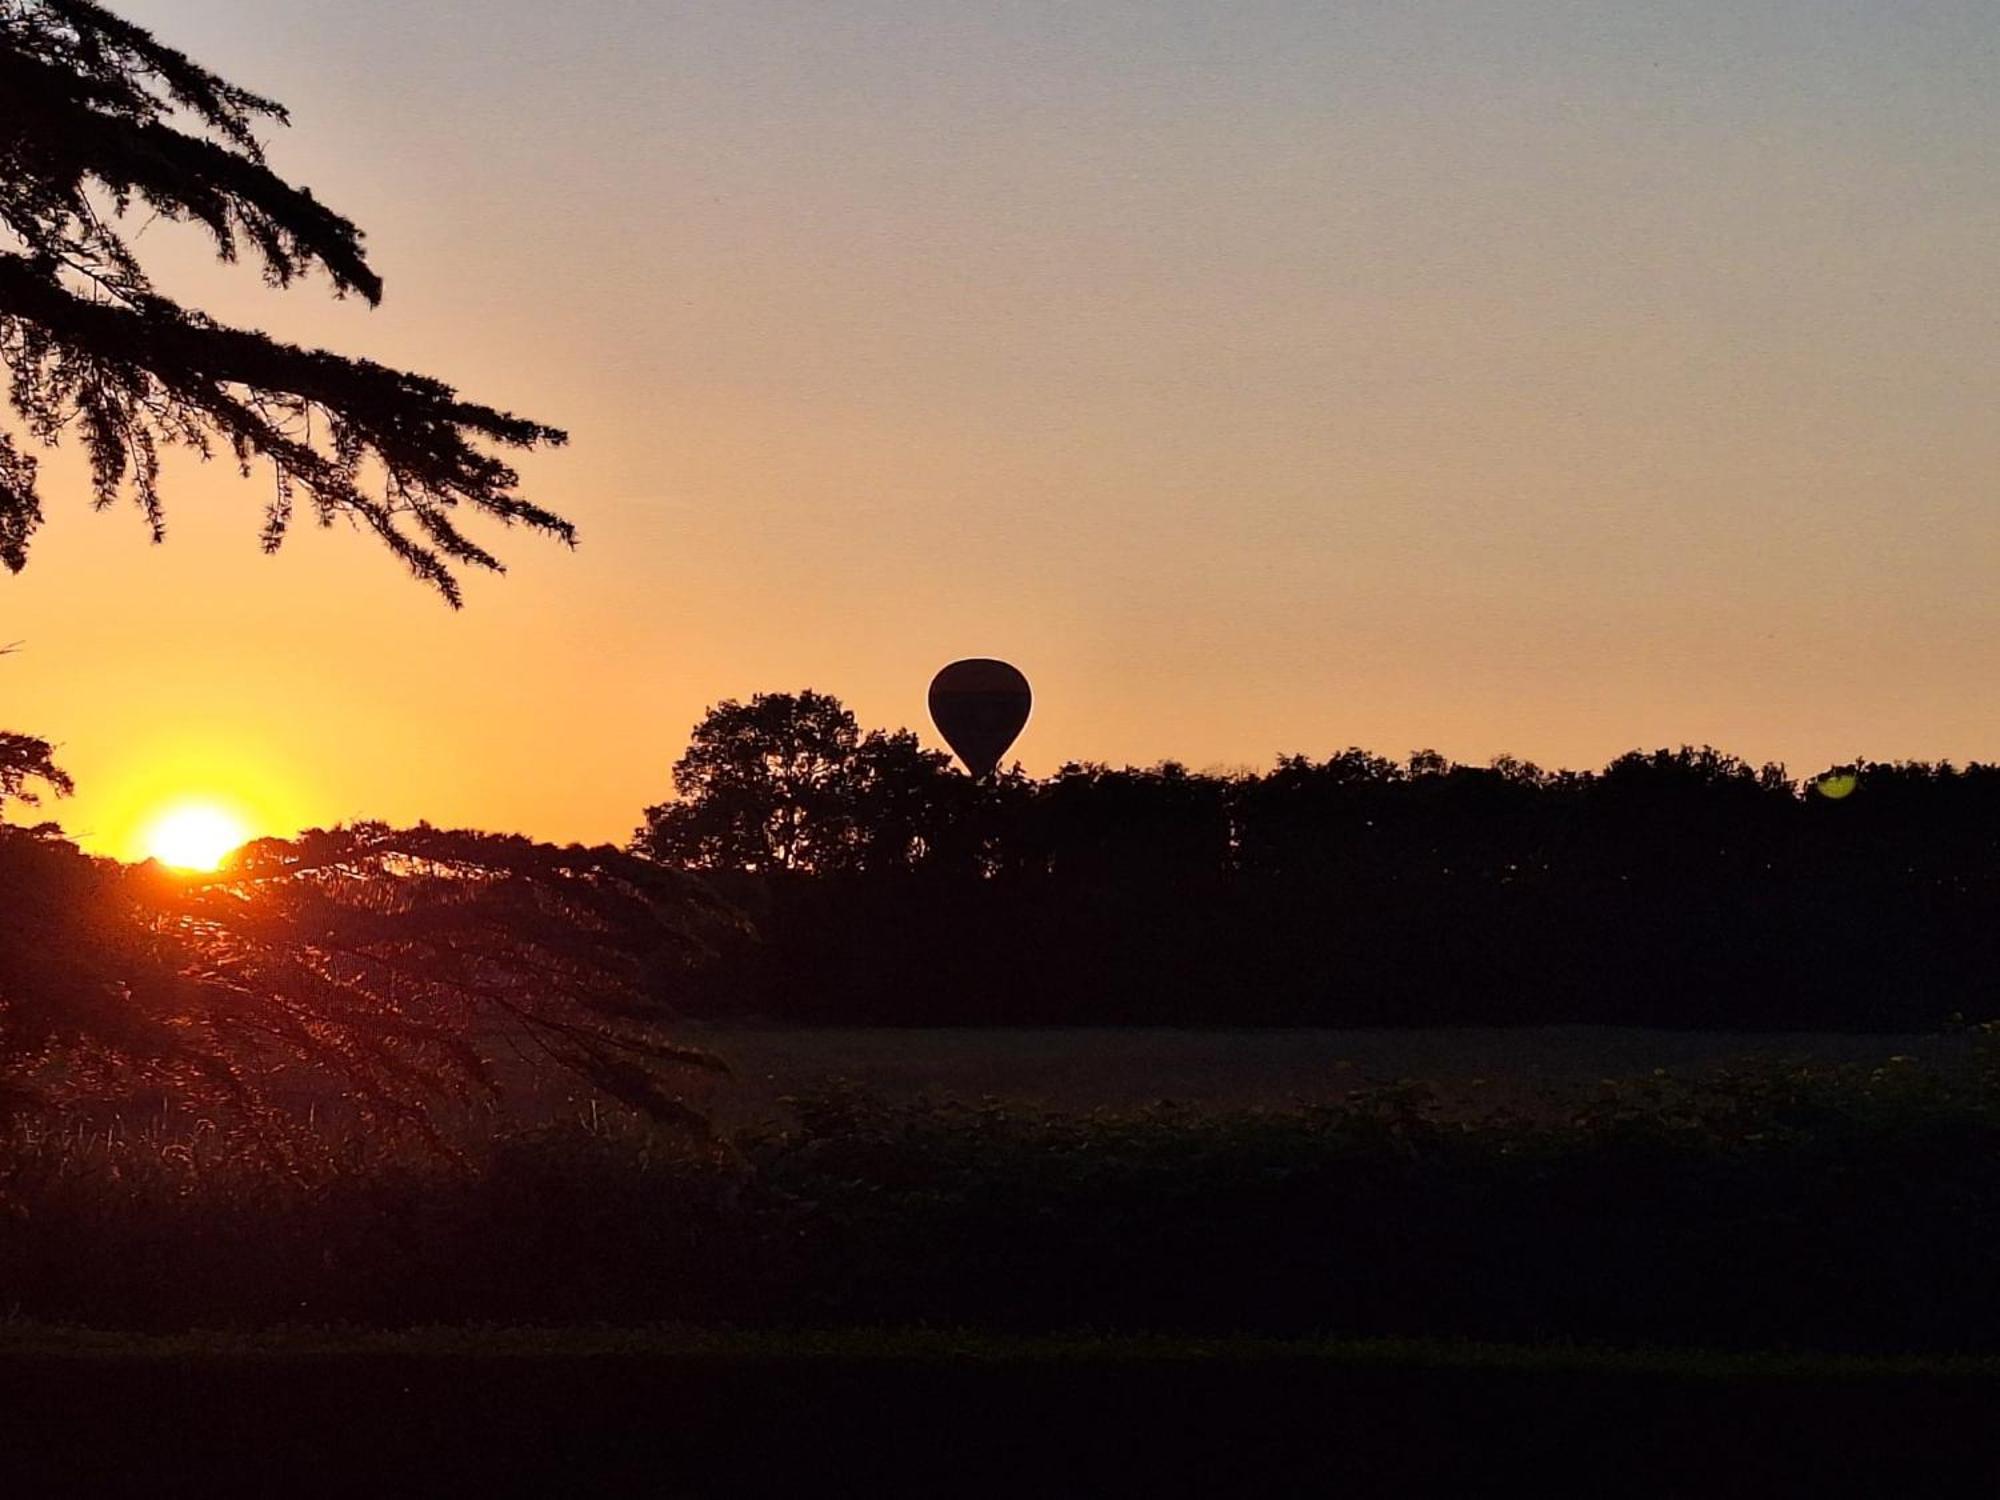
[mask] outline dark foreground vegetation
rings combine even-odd
[[[39,1436],[0,1459],[77,1463],[80,1381],[133,1407],[124,1427],[156,1466],[306,1461],[330,1414],[366,1427],[369,1459],[484,1473],[539,1422],[529,1469],[627,1477],[681,1461],[706,1493],[893,1463],[895,1473],[1102,1473],[1171,1493],[1338,1477],[1339,1442],[1365,1467],[1448,1477],[1533,1459],[1542,1433],[1575,1465],[1637,1461],[1701,1493],[1769,1491],[1771,1471],[1722,1472],[1729,1442],[1787,1431],[1792,1466],[1893,1468],[1882,1422],[1969,1463],[1982,1459],[1990,1371],[1934,1362],[2000,1356],[2000,1050],[1975,1027],[1935,1065],[1763,1066],[1602,1084],[1558,1107],[1474,1116],[1402,1084],[1294,1110],[1070,1113],[826,1091],[792,1100],[782,1122],[726,1132],[686,1102],[686,1076],[727,1071],[676,1028],[673,1008],[891,1020],[1656,1020],[1923,1030],[1953,1008],[1980,1014],[1996,946],[1984,770],[1863,766],[1837,799],[1700,751],[1621,761],[1597,777],[1339,760],[1238,779],[1072,767],[1047,783],[937,781],[964,821],[906,842],[902,861],[678,859],[657,839],[625,851],[372,824],[256,843],[210,879],[88,858],[51,829],[0,829],[0,1298],[20,1326],[169,1334],[197,1329],[668,1328],[687,1343],[606,1356],[399,1346],[256,1356],[0,1348],[0,1384]],[[1617,1372],[1426,1356],[1388,1373],[1353,1341],[1684,1350],[1693,1365]],[[1112,1351],[937,1360],[823,1343],[912,1327],[993,1343],[1083,1330]],[[1699,1361],[1758,1349],[1920,1362],[1709,1376]],[[506,1112],[532,1074],[587,1102],[554,1124]],[[15,742],[23,777],[60,787],[40,742]],[[861,828],[836,801],[786,837]],[[173,1395],[135,1396],[167,1360]]]
[[[1504,1477],[1617,1494],[1984,1493],[2000,1475],[2000,1293],[1990,1269],[2000,1209],[2000,1089],[1981,1037],[1967,1068],[1744,1069],[1695,1083],[1655,1077],[1600,1089],[1565,1119],[1445,1122],[1409,1087],[1359,1092],[1342,1107],[1275,1114],[1049,1116],[833,1094],[797,1101],[797,1124],[717,1142],[613,1119],[461,1140],[459,1154],[351,1135],[279,1162],[209,1129],[20,1126],[4,1151],[0,1269],[13,1317],[0,1323],[1,1476],[49,1488],[195,1494],[235,1483],[300,1493],[616,1486],[666,1494],[768,1494],[804,1484],[848,1494],[1480,1492]]]
[[[305,1172],[234,1149],[221,1134],[21,1129],[6,1150],[0,1280],[17,1315],[57,1322],[159,1329],[273,1324],[652,1323],[780,1329],[922,1324],[1016,1332],[1084,1328],[1134,1334],[1429,1338],[1892,1353],[2000,1353],[2000,1285],[1990,1273],[2000,1218],[2000,1089],[1985,1056],[1948,1077],[1902,1061],[1871,1069],[1741,1071],[1693,1083],[1657,1078],[1603,1088],[1565,1119],[1441,1121],[1415,1088],[1369,1090],[1334,1108],[1263,1114],[1063,1117],[832,1094],[796,1102],[796,1123],[710,1143],[610,1119],[466,1142],[462,1156],[345,1141]]]

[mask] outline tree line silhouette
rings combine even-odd
[[[715,1062],[673,1035],[675,1015],[829,1024],[1417,1025],[1576,1022],[1758,1028],[1920,1029],[1988,1013],[2000,955],[2000,767],[1863,762],[1817,784],[1704,747],[1628,753],[1598,772],[1548,771],[1513,758],[1470,767],[1425,750],[1398,762],[1356,749],[1234,774],[1073,763],[1040,780],[1015,767],[976,783],[906,730],[864,732],[836,698],[809,692],[718,704],[674,768],[676,797],[649,810],[629,849],[558,847],[518,837],[365,823],[253,843],[211,877],[184,877],[83,854],[51,823],[0,826],[0,1107],[123,1107],[156,1096],[213,1109],[282,1145],[286,1097],[332,1086],[349,1107],[386,1129],[426,1132],[431,1101],[491,1094],[495,1056],[524,1054],[614,1101],[700,1129],[679,1100],[674,1076]],[[0,800],[71,789],[42,739],[0,735]]]
[[[749,913],[756,936],[707,969],[690,1004],[710,1012],[818,1022],[918,1024],[1397,1024],[1553,1022],[1898,1029],[1984,1012],[2000,955],[2000,766],[1858,761],[1807,782],[1706,746],[1628,752],[1597,772],[1551,771],[1512,757],[1466,766],[1426,749],[1400,761],[1352,748],[1322,760],[1286,755],[1267,771],[1230,773],[1072,763],[1042,780],[1014,768],[976,785],[906,730],[865,732],[836,698],[809,691],[720,703],[706,715],[674,769],[675,799],[649,809],[632,848],[649,859],[702,872]]]

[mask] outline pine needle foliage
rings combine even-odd
[[[40,803],[42,789],[63,797],[73,793],[74,784],[68,773],[54,763],[54,749],[47,740],[19,733],[0,731],[0,811],[10,799],[32,806]]]
[[[228,82],[91,0],[0,0],[0,360],[10,373],[9,399],[29,438],[50,445],[73,431],[85,446],[99,508],[131,494],[157,541],[166,529],[160,490],[161,449],[175,444],[208,456],[224,449],[246,474],[263,464],[274,481],[261,536],[267,552],[282,544],[301,501],[323,527],[342,519],[372,532],[421,580],[457,607],[463,566],[503,572],[501,561],[460,527],[466,511],[575,542],[572,523],[520,496],[518,473],[481,444],[520,449],[565,442],[562,431],[463,399],[442,381],[228,327],[159,293],[132,252],[122,226],[135,211],[201,227],[225,263],[249,255],[277,288],[317,271],[338,295],[378,302],[383,291],[355,225],[268,167],[257,129],[287,122],[283,106]],[[0,428],[0,564],[19,572],[43,516],[33,456]]]
[[[88,856],[45,831],[0,828],[0,1107],[38,1111],[154,1097],[207,1113],[254,1142],[287,1140],[286,1100],[303,1089],[350,1109],[376,1130],[433,1137],[433,1106],[499,1094],[492,1061],[505,1048],[528,1050],[551,1068],[650,1118],[703,1130],[702,1116],[681,1102],[673,1080],[688,1069],[720,1069],[714,1058],[665,1035],[659,981],[700,960],[736,919],[692,880],[611,849],[561,848],[517,837],[363,823],[250,844],[212,878],[191,878]]]

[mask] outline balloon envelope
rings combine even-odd
[[[1028,680],[1011,664],[991,659],[964,659],[945,666],[934,678],[929,689],[929,708],[936,727],[976,780],[992,773],[1029,718],[1032,700]]]

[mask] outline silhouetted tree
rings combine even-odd
[[[379,301],[382,283],[367,262],[356,226],[268,168],[255,131],[260,121],[285,122],[283,107],[222,79],[91,0],[0,0],[0,225],[20,248],[0,251],[0,359],[11,373],[10,400],[33,439],[52,444],[72,428],[82,436],[100,507],[130,489],[157,539],[165,533],[159,486],[161,447],[225,448],[245,470],[263,460],[274,481],[261,535],[267,552],[283,541],[301,493],[322,526],[343,517],[370,530],[421,579],[458,605],[457,565],[501,570],[499,559],[459,529],[460,507],[574,542],[572,524],[520,497],[515,470],[476,445],[479,439],[517,448],[565,441],[559,430],[463,400],[443,382],[222,325],[158,292],[118,228],[132,207],[205,228],[225,262],[248,247],[274,286],[319,269],[337,294]],[[0,429],[0,562],[18,572],[42,517],[34,459]]]
[[[1196,774],[1170,760],[1150,769],[1114,768],[1094,763],[1066,763],[1045,787],[1045,813],[1052,871],[1060,877],[1089,882],[1152,886],[1165,882],[1209,881],[1221,877],[1231,861],[1230,784],[1221,778]]]
[[[644,856],[684,868],[754,873],[883,874],[922,870],[988,876],[1036,856],[1029,811],[1037,786],[1016,767],[978,784],[952,769],[950,755],[926,748],[908,729],[861,731],[852,713],[832,696],[806,690],[718,703],[691,731],[688,749],[672,770],[677,799],[648,808],[631,846]]]
[[[977,799],[970,779],[952,774],[948,754],[924,749],[914,732],[901,728],[892,732],[870,731],[856,747],[847,784],[846,813],[852,833],[845,867],[874,873],[913,869],[934,857],[951,840],[951,830],[965,823]]]
[[[1709,746],[1683,746],[1676,750],[1632,751],[1613,760],[1596,779],[1590,794],[1595,859],[1631,878],[1696,887],[1727,865],[1757,867],[1769,858],[1772,842],[1785,838],[1799,807],[1797,792],[1780,765],[1754,766]]]
[[[652,859],[686,868],[753,871],[837,869],[845,864],[853,840],[853,785],[861,736],[854,715],[832,696],[806,690],[799,693],[758,694],[747,704],[728,699],[710,709],[692,732],[688,748],[671,770],[677,800],[646,809],[646,823],[634,835],[634,848]]]
[[[1316,765],[1305,755],[1282,756],[1270,773],[1245,780],[1234,797],[1238,869],[1265,879],[1303,879],[1311,872],[1373,859],[1394,841],[1391,813],[1409,776],[1397,762],[1352,747]]]
[[[75,790],[72,780],[53,760],[53,748],[46,740],[10,732],[0,732],[0,813],[4,813],[5,802],[15,800],[32,806],[40,803],[40,793],[33,789],[35,783],[58,796],[68,796]]]

